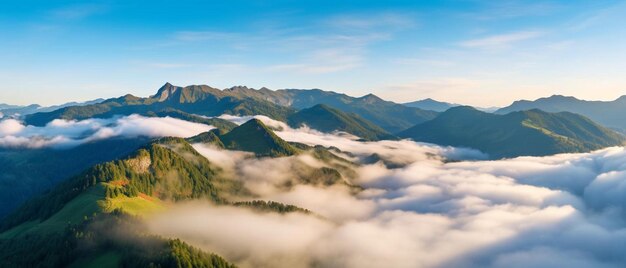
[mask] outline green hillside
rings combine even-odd
[[[101,187],[105,198],[148,196],[163,200],[179,200],[203,198],[218,203],[224,203],[226,195],[244,194],[243,185],[238,181],[221,178],[217,175],[218,169],[197,153],[184,139],[172,138],[164,138],[149,144],[138,150],[126,159],[111,161],[96,165],[56,187],[50,192],[28,202],[21,208],[9,216],[4,222],[5,226],[9,226],[28,221],[43,221],[56,213],[77,197],[94,187]]]
[[[116,138],[105,140],[95,141],[80,145],[74,148],[61,150],[44,148],[38,149],[21,149],[0,148],[0,202],[0,219],[31,197],[49,189],[65,179],[78,174],[84,170],[98,163],[112,160],[129,154],[149,142],[148,138]]]
[[[180,263],[191,263],[193,267],[231,267],[227,262],[215,255],[203,253],[179,241],[151,237],[138,230],[126,234],[133,239],[118,240],[106,229],[128,230],[123,225],[130,221],[129,215],[144,215],[164,209],[167,205],[164,201],[173,202],[190,199],[207,199],[217,204],[227,203],[226,196],[248,196],[240,181],[219,177],[219,168],[213,166],[181,138],[164,138],[146,145],[126,158],[98,164],[52,189],[52,191],[31,200],[4,220],[0,228],[0,263],[3,267],[12,266],[49,265],[55,267],[74,264],[80,267],[88,264],[97,266],[102,263],[147,266],[151,263],[168,266]],[[86,251],[77,246],[88,242],[97,245]],[[159,248],[145,248],[142,240],[150,241]],[[115,223],[103,230],[93,227],[97,225],[107,226],[102,221]],[[59,241],[51,246],[48,241]],[[36,259],[43,256],[47,259]]]
[[[297,154],[298,150],[279,137],[259,120],[257,119],[252,119],[229,132],[219,137],[226,148],[230,149],[253,152],[258,156],[271,156],[275,157],[280,156],[287,156]]]
[[[585,152],[611,146],[621,145],[624,141],[624,137],[616,132],[601,126],[582,116],[576,114],[564,112],[558,113],[549,113],[538,110],[515,112],[504,115],[493,114],[482,112],[470,107],[465,106],[452,108],[443,113],[433,120],[415,126],[398,134],[401,137],[443,145],[475,148],[487,153],[493,158],[523,156],[521,155],[539,156],[560,153]]]
[[[212,131],[205,132],[197,135],[193,137],[188,138],[187,141],[191,143],[197,143],[212,144],[218,147],[219,148],[225,148],[225,146],[221,140],[219,136],[222,135],[219,130],[210,130]]]
[[[193,149],[185,139],[175,138],[162,138],[147,144],[124,158],[98,164],[58,185],[48,192],[30,200],[0,222],[0,267],[228,267],[234,267],[219,256],[198,250],[178,240],[172,240],[153,236],[145,232],[141,222],[144,216],[166,210],[173,203],[185,200],[197,199],[206,200],[217,205],[245,207],[264,213],[308,213],[310,211],[291,205],[268,201],[243,201],[234,203],[229,200],[255,199],[238,179],[226,176],[220,167],[215,166]],[[302,145],[298,151],[306,152],[326,163],[329,167],[312,167],[303,162],[298,164],[293,179],[279,186],[287,189],[298,184],[328,185],[341,184],[353,187],[341,173],[354,174],[353,164],[330,154],[324,148],[312,148]],[[295,153],[295,148],[277,137],[258,120],[252,120],[223,135],[229,141],[236,141],[237,148],[249,148],[250,144],[240,141],[239,137],[246,137],[256,144],[260,142],[263,146],[253,148],[262,154],[287,155]],[[208,132],[209,139],[215,139],[217,131]]]
[[[319,104],[307,109],[301,110],[294,114],[289,116],[288,123],[293,127],[298,127],[302,125],[306,125],[310,127],[324,132],[341,131],[347,132],[367,140],[372,140],[393,139],[394,137],[383,129],[355,114],[346,113],[339,110],[323,104]]]
[[[236,267],[217,255],[204,252],[176,239],[166,239],[144,233],[139,219],[118,211],[110,213],[101,213],[86,217],[80,222],[76,224],[67,224],[62,228],[55,230],[41,230],[9,238],[3,237],[4,233],[0,235],[0,266],[5,267],[172,267],[191,267],[224,268]]]

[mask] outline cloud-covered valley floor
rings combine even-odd
[[[626,194],[626,151],[622,148],[610,148],[586,154],[567,154],[544,157],[530,157],[493,161],[480,161],[485,155],[473,150],[437,146],[406,141],[358,142],[344,135],[323,134],[309,129],[291,129],[283,124],[263,117],[258,117],[271,127],[283,129],[276,132],[282,139],[316,145],[333,146],[351,154],[343,156],[359,161],[375,153],[388,164],[397,163],[398,168],[389,168],[381,162],[359,166],[355,183],[366,187],[360,194],[353,195],[344,187],[328,187],[298,186],[286,192],[271,188],[277,180],[287,180],[295,165],[287,163],[304,161],[310,165],[322,165],[302,156],[275,159],[243,160],[241,153],[221,151],[201,145],[194,146],[210,160],[221,162],[233,170],[265,199],[296,205],[310,210],[322,216],[298,214],[283,215],[254,213],[244,209],[220,208],[198,203],[186,204],[151,221],[150,227],[157,233],[183,239],[197,246],[219,253],[245,267],[543,267],[624,267],[626,260],[621,250],[626,244],[625,214]]]
[[[291,213],[287,214],[257,213],[244,208],[218,207],[203,202],[191,202],[178,205],[164,213],[155,215],[147,221],[149,229],[156,234],[180,238],[198,247],[214,252],[243,267],[626,267],[626,257],[622,252],[626,245],[626,150],[620,146],[583,154],[566,154],[543,157],[531,157],[486,161],[483,153],[469,149],[445,147],[406,141],[359,142],[349,135],[339,133],[327,134],[306,128],[294,129],[265,117],[257,117],[276,130],[277,135],[288,141],[338,148],[337,155],[361,164],[351,180],[365,189],[356,194],[345,186],[321,186],[299,185],[287,190],[275,186],[291,179],[303,165],[322,166],[326,164],[306,155],[277,158],[255,158],[244,152],[223,150],[200,144],[193,144],[197,151],[244,183],[252,191],[263,199],[294,205],[311,210],[314,214]],[[43,130],[22,126],[18,122],[0,123],[0,134],[4,133],[6,143],[36,137],[75,137],[76,142],[95,137],[104,129],[117,135],[192,136],[212,127],[171,119],[145,118],[133,116],[109,121],[92,121],[88,123],[59,121],[55,124],[89,125],[86,130],[62,128],[69,133],[41,134]],[[239,123],[250,119],[226,116],[222,117]],[[162,132],[178,125],[177,133]],[[374,153],[379,161],[370,161]]]

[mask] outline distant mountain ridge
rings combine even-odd
[[[277,103],[281,103],[280,99],[285,103],[289,103],[289,106],[298,109],[309,108],[318,104],[324,104],[348,113],[354,113],[367,120],[375,124],[389,133],[395,133],[408,128],[418,123],[427,121],[435,117],[439,113],[413,107],[409,107],[382,99],[375,95],[370,94],[360,97],[351,97],[347,95],[330,91],[324,91],[317,89],[306,90],[298,89],[285,89],[276,91],[280,96],[280,98],[271,100]]]
[[[361,97],[352,97],[345,94],[317,89],[287,89],[271,90],[266,88],[254,89],[243,86],[238,86],[221,90],[206,86],[197,86],[177,87],[167,83],[152,97],[162,101],[172,101],[186,103],[193,103],[206,94],[220,97],[229,96],[242,99],[246,98],[267,101],[283,107],[288,107],[298,110],[309,108],[319,104],[323,104],[350,113],[354,113],[374,123],[389,132],[395,132],[409,127],[417,123],[426,121],[435,117],[437,113],[432,111],[427,111],[383,100],[372,93]]]
[[[26,123],[41,126],[55,119],[80,120],[94,117],[103,118],[119,115],[125,115],[136,114],[145,115],[166,110],[176,110],[186,113],[207,116],[217,116],[223,114],[246,115],[265,115],[278,120],[286,120],[287,116],[295,111],[290,108],[277,105],[267,101],[245,97],[239,97],[224,91],[206,86],[190,86],[183,88],[166,83],[155,95],[147,98],[137,97],[129,94],[121,97],[105,100],[104,102],[92,105],[67,107],[50,112],[32,114],[25,118]]]
[[[305,125],[324,132],[341,131],[347,132],[367,140],[371,140],[394,139],[395,137],[381,128],[356,114],[351,113],[347,113],[324,104],[320,104],[312,107],[301,110],[294,114],[288,117],[288,123],[293,127],[298,127]]]
[[[11,109],[23,107],[25,106],[17,105],[13,105],[4,103],[0,103],[0,110],[7,109]]]
[[[438,101],[430,98],[425,99],[412,102],[404,103],[405,106],[420,108],[421,109],[434,111],[439,112],[443,112],[453,107],[461,106],[460,104],[456,104],[452,103]]]
[[[461,106],[452,108],[430,121],[420,124],[397,135],[419,141],[451,146],[475,148],[487,153],[494,158],[522,156],[522,155],[539,156],[561,153],[585,152],[611,146],[622,145],[626,139],[623,135],[599,125],[584,116],[567,112],[549,113],[537,109],[510,113],[505,115],[485,113],[468,106]]]
[[[553,95],[553,96],[542,98],[532,101],[524,100],[516,101],[509,106],[499,109],[494,113],[503,114],[515,111],[520,111],[534,109],[540,109],[549,112],[561,112],[565,111],[580,114],[590,118],[596,122],[608,127],[622,131],[626,131],[626,96],[622,96],[612,101],[593,101],[581,100],[571,96]]]
[[[25,106],[16,105],[0,104],[0,112],[5,116],[14,116],[18,115],[22,116],[42,112],[49,112],[66,107],[75,106],[82,106],[96,104],[105,100],[100,98],[94,100],[83,102],[70,102],[58,105],[49,106],[45,107],[38,104],[33,104]]]
[[[84,119],[94,117],[109,117],[117,114],[126,115],[133,113],[142,114],[168,109],[174,109],[189,113],[210,116],[217,116],[222,114],[243,115],[265,115],[277,120],[286,121],[289,116],[298,110],[312,107],[319,104],[324,104],[348,113],[354,113],[365,119],[370,121],[386,131],[392,133],[400,131],[419,123],[432,119],[436,116],[437,112],[419,109],[383,100],[372,94],[357,98],[338,93],[316,89],[309,90],[287,89],[273,91],[266,88],[252,89],[242,86],[233,87],[221,90],[205,85],[196,85],[181,87],[166,83],[152,97],[144,98],[128,95],[117,98],[109,99],[97,104],[82,106],[65,107],[51,112],[28,115],[25,120],[28,124],[43,125],[55,119]]]

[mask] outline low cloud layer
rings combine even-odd
[[[7,119],[0,121],[0,147],[21,148],[40,148],[44,147],[63,148],[72,147],[91,141],[117,137],[136,137],[140,136],[155,137],[171,136],[182,137],[189,137],[210,130],[211,126],[181,120],[168,117],[160,118],[149,118],[135,115],[116,117],[108,119],[89,119],[78,121],[72,121],[57,119],[42,127],[26,126],[20,121],[13,119]]]
[[[254,116],[238,117],[230,115],[223,115],[221,118],[240,124],[254,118],[261,120],[266,125],[274,130],[276,134],[285,140],[292,142],[297,142],[312,145],[321,145],[327,147],[335,147],[343,151],[349,152],[357,156],[366,157],[376,154],[380,157],[398,164],[411,163],[419,160],[423,160],[435,158],[445,158],[453,160],[483,159],[487,159],[487,155],[477,150],[466,148],[461,148],[437,146],[431,144],[408,141],[409,140],[393,141],[363,142],[357,141],[359,138],[346,133],[323,133],[316,130],[305,127],[295,129],[291,128],[285,123],[271,119],[265,116]]]
[[[358,142],[346,136],[325,134],[309,129],[292,129],[260,116],[260,120],[271,122],[278,135],[287,140],[336,147],[344,151],[342,155],[361,162],[376,153],[382,161],[365,164],[356,169],[358,175],[354,181],[366,188],[355,196],[344,186],[320,187],[301,185],[282,191],[258,191],[262,198],[295,205],[314,211],[317,215],[257,213],[241,208],[219,208],[199,203],[186,204],[148,222],[151,230],[162,235],[181,238],[194,245],[219,254],[243,267],[625,267],[626,259],[622,252],[626,242],[626,149],[619,147],[582,154],[566,154],[543,157],[523,157],[505,160],[479,161],[485,155],[473,150],[438,146],[404,141]],[[211,161],[228,166],[232,170],[255,170],[245,174],[244,181],[268,184],[290,176],[293,171],[286,162],[301,161],[296,158],[258,159],[243,161],[240,153],[220,152],[215,148],[201,151]],[[399,164],[392,169],[385,161]]]

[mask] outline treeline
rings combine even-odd
[[[25,235],[9,239],[0,239],[0,267],[78,267],[85,266],[100,267],[105,264],[114,264],[118,267],[177,267],[234,268],[235,266],[229,263],[218,255],[207,253],[193,247],[179,240],[168,240],[155,236],[142,234],[139,221],[119,211],[115,211],[109,214],[100,214],[86,220],[80,224],[67,227],[64,232],[29,235]]]
[[[309,210],[292,205],[289,205],[273,201],[254,200],[252,201],[248,201],[236,202],[231,205],[238,207],[247,207],[257,211],[264,212],[276,212],[282,214],[294,212],[299,212],[307,214],[312,213]]]

